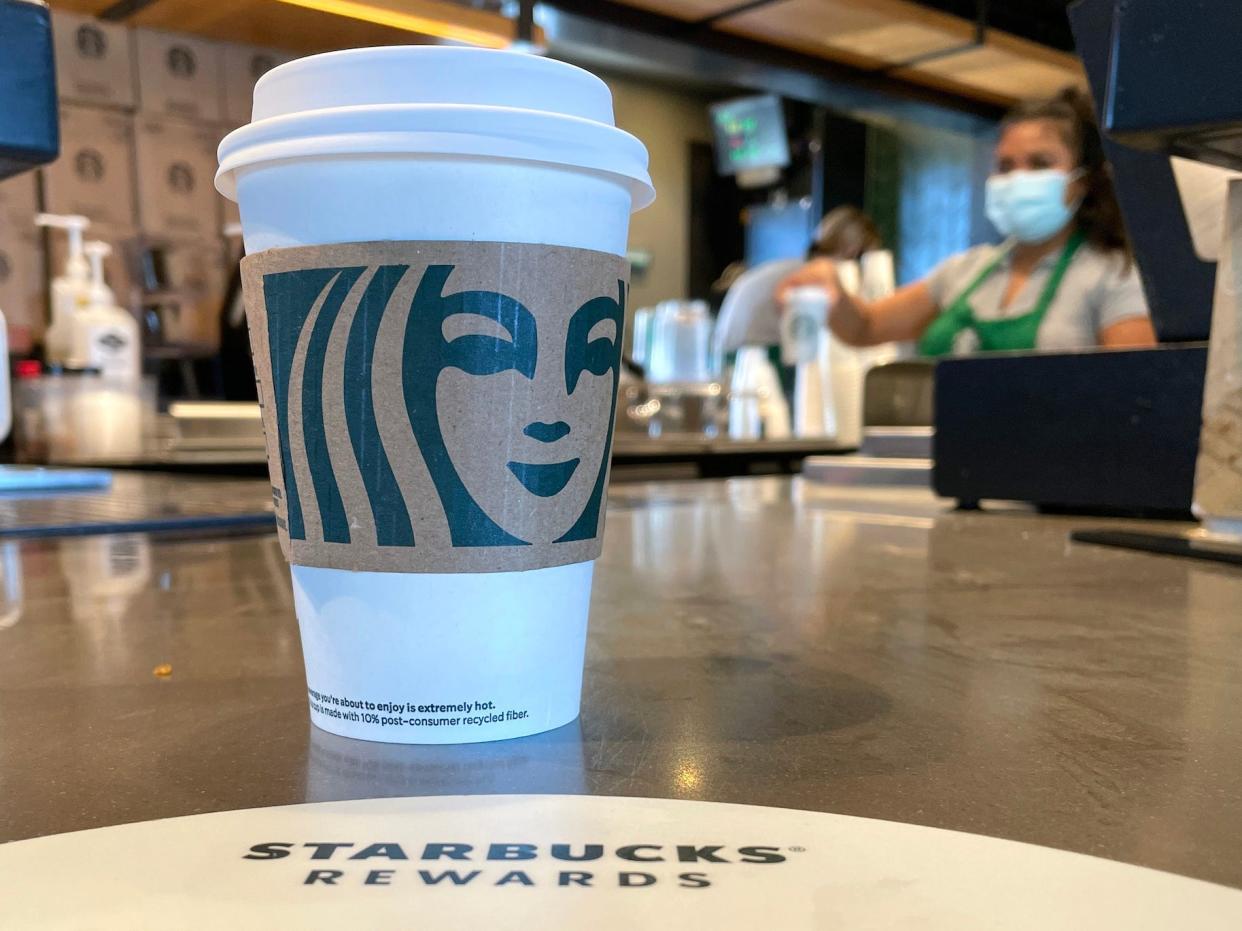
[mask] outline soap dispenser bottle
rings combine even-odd
[[[90,303],[89,267],[84,251],[83,238],[90,221],[86,216],[39,213],[34,220],[37,226],[64,230],[68,237],[68,253],[62,273],[53,279],[51,285],[51,321],[45,335],[45,356],[49,365],[67,365],[72,351],[72,322],[75,314]]]
[[[76,314],[72,322],[72,349],[70,355],[71,364],[76,367],[92,369],[107,377],[137,382],[141,375],[141,351],[137,319],[125,309],[116,305],[114,294],[104,281],[103,260],[113,251],[106,242],[92,241],[85,244],[84,251],[89,262],[90,274],[87,306]]]

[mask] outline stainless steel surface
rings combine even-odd
[[[161,451],[173,455],[180,453],[226,453],[257,454],[261,462],[266,453],[260,406],[256,403],[244,402],[177,402],[171,405],[168,413],[158,418],[156,448]]]
[[[614,436],[613,457],[624,460],[745,455],[782,455],[842,453],[852,451],[853,447],[843,446],[830,439],[748,440],[681,434],[654,438],[629,431],[618,430]],[[251,443],[220,443],[208,438],[193,442],[169,443],[167,425],[161,438],[151,443],[143,456],[129,462],[75,459],[73,465],[160,467],[167,465],[188,466],[209,464],[259,466],[266,464],[265,447]]]
[[[803,460],[802,475],[808,481],[823,484],[845,486],[897,486],[930,489],[933,465],[929,459],[875,458],[862,455],[843,456],[810,456]]]
[[[626,385],[620,396],[613,454],[627,458],[808,453],[828,453],[849,449],[830,439],[807,439],[736,441],[720,434],[725,413],[722,387],[712,382],[699,385]],[[77,455],[62,464],[85,465],[143,466],[231,464],[236,465],[263,465],[267,459],[258,404],[221,402],[177,402],[168,413],[155,417],[153,434],[145,439],[143,453],[126,461]]]
[[[633,378],[623,378],[619,387],[614,436],[647,436],[651,419],[659,410],[658,402],[652,403],[648,398],[645,384]]]
[[[572,792],[709,799],[822,810],[952,828],[1065,848],[1242,886],[1242,623],[1242,574],[1218,566],[1067,543],[1075,521],[1020,512],[954,513],[922,490],[826,488],[796,479],[743,480],[615,487],[595,586],[583,714],[577,723],[537,738],[456,748],[391,747],[330,738],[309,728],[288,572],[273,537],[168,542],[139,535],[6,544],[7,568],[0,648],[0,840],[206,811],[349,797],[467,792]]]
[[[704,437],[714,439],[724,432],[727,422],[726,400],[720,383],[651,384],[647,386],[648,396],[659,404],[650,420],[648,427],[650,438],[685,437]]]
[[[928,361],[904,360],[874,367],[867,373],[864,391],[864,423],[868,426],[931,426],[934,422],[934,365]]]
[[[748,440],[733,440],[725,437],[687,436],[650,438],[618,437],[614,440],[613,455],[628,457],[678,455],[689,453],[730,455],[736,454],[781,453],[828,453],[836,451],[844,452],[853,448],[841,445],[829,438],[818,439]]]
[[[932,449],[934,430],[931,426],[883,427],[878,426],[865,428],[862,444],[859,453],[864,456],[886,458],[931,459]]]
[[[19,492],[0,494],[0,539],[21,535],[143,528],[185,528],[209,523],[218,525],[274,522],[270,485],[264,481],[151,474],[116,471],[107,487],[85,490],[30,493]]]

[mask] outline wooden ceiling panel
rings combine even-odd
[[[215,0],[207,4],[195,0],[158,0],[125,21],[132,26],[191,33],[213,39],[281,48],[294,52],[309,53],[345,48],[400,44],[420,44],[420,37],[408,31],[264,0]]]
[[[983,47],[940,59],[923,63],[918,68],[898,71],[895,75],[918,80],[941,80],[964,86],[1000,98],[1015,99],[1051,96],[1070,83],[1081,84],[1085,81],[1081,68],[1020,56],[997,48]]]
[[[181,32],[214,39],[270,46],[305,53],[347,48],[399,44],[423,44],[435,40],[400,25],[383,24],[270,0],[157,0],[137,9],[122,22],[129,26]],[[496,41],[503,45],[514,28],[512,21],[493,13],[458,6],[438,0],[364,0],[381,19],[390,12],[407,21],[416,16],[496,37]],[[98,13],[116,0],[55,0],[59,10],[89,6],[88,12]]]
[[[912,30],[899,25],[869,29],[848,33],[828,34],[778,30],[765,27],[755,28],[737,28],[731,25],[724,30],[733,34],[867,69],[875,69],[906,61],[923,54],[948,48],[959,43],[947,43],[938,37],[931,37],[916,28]]]
[[[904,3],[894,4],[883,0],[862,4],[854,0],[784,0],[777,3],[727,18],[718,24],[722,30],[836,58],[888,64],[906,61],[920,55],[957,46],[971,39],[971,27],[963,21]]]
[[[53,0],[49,4],[53,10],[97,16],[116,2],[116,0]]]
[[[742,0],[624,0],[626,4],[665,16],[690,21],[700,20],[737,7],[741,4]]]
[[[420,38],[408,32],[374,24],[263,0],[214,0],[205,3],[192,0],[159,0],[128,19],[128,25],[179,32],[185,32],[229,42],[241,42],[287,49],[292,52],[319,52],[354,46],[394,45],[417,42]]]
[[[844,31],[831,38],[829,44],[839,50],[890,63],[907,61],[919,56],[956,47],[962,44],[964,39],[916,24],[890,23],[864,29]]]
[[[712,28],[746,38],[867,69],[890,69],[923,56],[934,56],[911,67],[894,70],[893,75],[916,83],[1004,105],[1020,98],[1048,94],[1082,78],[1082,70],[1075,57],[1005,33],[988,31],[983,47],[969,48],[975,37],[974,23],[906,0],[773,0],[773,2],[718,19]],[[722,5],[710,0],[628,0],[632,5],[683,18],[719,13]]]
[[[973,23],[905,0],[778,0],[747,10],[741,0],[624,0],[630,5],[689,22],[738,9],[737,13],[720,19],[710,27],[776,46],[870,70],[887,69],[919,57],[968,45],[974,37]],[[180,31],[223,40],[273,46],[304,53],[341,48],[426,42],[425,36],[404,29],[267,0],[153,0],[123,21],[128,25]],[[1081,68],[1074,57],[1007,34],[989,31],[984,46],[928,60],[891,72],[904,80],[995,103],[1051,93],[1069,83],[1083,80]],[[420,13],[487,30],[501,17],[435,0],[367,0],[368,4],[402,13]],[[114,4],[116,0],[51,0],[55,9],[97,15]],[[398,24],[409,25],[408,15]]]

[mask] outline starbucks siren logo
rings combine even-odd
[[[97,340],[97,345],[102,346],[110,352],[114,353],[118,352],[127,345],[127,341],[121,336],[114,332],[109,333]]]
[[[179,78],[188,79],[193,77],[198,69],[193,52],[183,46],[174,46],[167,52],[167,65],[170,72]]]
[[[274,67],[276,63],[274,58],[270,55],[265,53],[254,54],[250,60],[250,70],[251,78],[257,81],[261,76]]]
[[[519,243],[397,243],[272,250],[246,259],[251,325],[266,337],[257,353],[274,454],[287,543],[297,559],[331,559],[347,543],[351,559],[389,572],[398,565],[428,572],[468,564],[490,572],[586,561],[598,553],[619,374],[627,289],[625,260],[607,254]]]
[[[78,151],[74,157],[74,169],[77,176],[84,181],[96,183],[103,179],[105,167],[102,153],[92,148],[85,148]]]
[[[194,191],[195,182],[192,168],[184,162],[175,162],[168,168],[168,184],[173,191],[179,194],[188,194]]]
[[[76,45],[81,57],[89,59],[101,59],[107,52],[107,41],[102,31],[97,26],[86,24],[79,27],[76,33]]]

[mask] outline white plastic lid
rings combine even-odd
[[[550,163],[616,175],[628,182],[636,211],[654,200],[645,147],[637,138],[615,127],[610,90],[598,77],[572,65],[528,54],[472,48],[408,46],[348,50],[306,57],[276,67],[261,77],[255,86],[252,123],[231,132],[220,144],[216,188],[236,200],[235,170],[258,163],[307,156],[409,153],[493,157]]]

